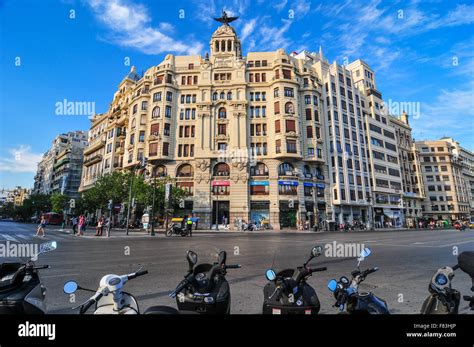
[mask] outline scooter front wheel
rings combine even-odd
[[[166,232],[166,236],[169,237],[172,235],[172,229],[170,229]]]

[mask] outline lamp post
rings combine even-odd
[[[369,205],[368,207],[369,217],[368,215],[369,223],[369,228],[370,230],[374,230],[373,211],[373,206],[372,202],[371,193],[369,193],[367,197],[367,201]]]
[[[151,216],[150,214],[151,229],[150,234],[151,236],[155,236],[154,221],[154,213],[155,201],[156,181],[156,173],[154,169],[152,167],[151,176],[153,179],[153,186],[152,201]]]

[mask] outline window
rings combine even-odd
[[[222,108],[219,108],[218,114],[218,118],[221,119],[225,119],[226,117],[226,109],[224,107],[220,107]]]
[[[307,126],[307,138],[313,138],[313,130],[312,126]]]
[[[150,143],[149,148],[149,156],[157,156],[157,154],[158,144],[156,143]]]
[[[166,101],[167,101],[171,102],[172,100],[172,96],[173,96],[172,92],[167,92],[166,95]]]
[[[276,120],[275,123],[275,133],[280,133],[281,131],[280,124],[280,120]]]
[[[166,106],[165,111],[165,117],[170,118],[171,118],[171,110],[172,112],[171,106]]]
[[[152,111],[152,118],[156,118],[160,117],[160,108],[159,106],[155,106]]]
[[[154,102],[158,102],[161,101],[161,97],[162,93],[160,92],[156,92],[158,93],[154,93],[153,96],[153,100]]]
[[[219,163],[214,166],[213,173],[214,176],[229,176],[230,174],[230,168],[228,164],[224,163]]]
[[[150,134],[153,135],[157,136],[159,133],[159,123],[155,124],[153,124],[151,125]]]
[[[169,143],[167,142],[163,142],[163,150],[162,155],[167,156],[169,155]]]
[[[144,143],[145,141],[145,131],[140,131],[139,134],[139,141],[140,143]]]
[[[169,123],[165,123],[164,126],[164,135],[169,136],[170,134],[170,125]]]
[[[218,124],[218,135],[226,135],[226,124]]]
[[[295,125],[295,120],[287,120],[285,121],[286,127],[286,133],[293,132],[297,131],[296,130]]]
[[[371,137],[371,143],[376,146],[382,147],[384,146],[383,141],[373,137]]]
[[[276,153],[281,153],[281,140],[276,140],[275,143],[275,147]]]
[[[282,70],[283,74],[283,78],[286,79],[291,79],[291,70],[285,69]]]
[[[279,114],[280,112],[280,105],[279,101],[278,101],[274,103],[274,112],[275,114]]]
[[[286,143],[287,149],[287,153],[297,153],[297,149],[296,142],[295,140],[287,140]]]

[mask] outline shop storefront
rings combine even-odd
[[[266,228],[269,227],[270,213],[269,208],[270,210],[270,202],[268,201],[251,201],[250,204],[250,220],[257,224],[257,226]]]
[[[230,203],[228,199],[228,195],[230,194],[230,181],[226,180],[216,180],[212,182],[212,194],[214,198],[212,209],[212,225],[221,225],[225,227],[229,225],[230,209]]]
[[[296,228],[297,220],[298,202],[293,202],[293,207],[291,207],[291,205],[289,201],[281,201],[280,200],[279,205],[280,217],[279,215],[280,228]]]

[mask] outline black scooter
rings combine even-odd
[[[227,269],[236,269],[242,267],[239,265],[226,265],[226,259],[227,255],[225,251],[220,251],[218,255],[218,261],[213,264],[203,263],[196,266],[198,257],[195,252],[188,250],[186,255],[189,265],[188,272],[185,277],[178,285],[174,291],[169,294],[169,296],[176,299],[178,310],[185,313],[216,314],[229,314],[231,305],[230,287],[226,279]]]
[[[43,285],[38,270],[47,269],[48,265],[35,266],[35,262],[38,255],[55,250],[58,247],[56,241],[40,244],[39,253],[24,263],[2,263],[0,266],[0,314],[46,314],[46,289]]]
[[[166,232],[166,236],[169,237],[173,235],[176,235],[184,237],[189,236],[190,236],[190,233],[186,225],[184,227],[176,223],[173,223],[168,229]]]
[[[333,279],[328,282],[328,289],[333,293],[336,300],[334,307],[337,307],[341,313],[358,314],[389,314],[388,306],[385,300],[378,297],[371,292],[358,292],[359,284],[365,280],[368,275],[378,271],[378,267],[371,268],[363,271],[360,270],[360,262],[371,254],[371,250],[369,248],[365,248],[359,256],[358,260],[357,269],[352,272],[352,280],[349,280],[347,277],[343,276],[338,281]]]
[[[311,276],[313,272],[322,271],[326,271],[327,267],[313,268],[308,267],[309,262],[322,254],[322,246],[317,246],[312,249],[310,257],[303,265],[293,269],[284,269],[275,274],[275,271],[271,269],[267,270],[265,274],[268,281],[264,288],[263,314],[317,314],[320,309],[320,303],[317,295],[314,289],[307,283],[307,279]]]
[[[437,270],[437,271],[432,278],[428,287],[430,294],[423,303],[421,310],[421,314],[458,314],[461,297],[461,293],[452,287],[452,280],[455,274],[454,271],[459,268],[470,276],[472,281],[471,291],[474,291],[474,251],[465,251],[458,255],[458,264],[452,267],[445,266]],[[467,295],[462,298],[469,303],[470,310],[474,310],[474,296],[469,296]]]

